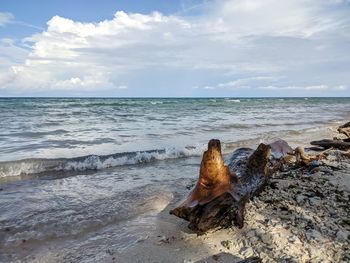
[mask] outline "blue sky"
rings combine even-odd
[[[6,12],[14,14],[16,18],[16,21],[23,21],[24,23],[45,29],[47,21],[56,15],[83,22],[94,22],[113,18],[114,14],[117,10],[122,10],[126,12],[130,12],[149,13],[155,10],[157,10],[165,14],[175,13],[181,11],[181,2],[174,0],[170,1],[152,0],[139,1],[117,0],[105,0],[97,2],[93,0],[76,0],[72,1],[66,0],[55,1],[39,0],[22,1],[16,0],[1,0],[0,7],[2,12]],[[28,27],[22,26],[15,23],[6,27],[1,30],[1,37],[25,37],[32,33],[38,32],[38,30],[30,30],[30,26]]]
[[[350,4],[348,0],[280,0],[241,0],[199,1],[190,0],[166,1],[117,1],[67,0],[55,1],[33,0],[29,1],[1,0],[0,5],[0,96],[56,96],[173,97],[183,97],[230,96],[234,97],[289,96],[350,96]]]

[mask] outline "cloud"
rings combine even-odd
[[[339,90],[338,87],[331,88],[326,85],[315,85],[311,86],[287,86],[283,87],[279,86],[280,87],[274,86],[267,86],[259,87],[259,89],[268,90],[289,90],[296,91],[294,90],[305,91],[314,91],[333,90]]]
[[[347,86],[343,85],[339,85],[339,86],[334,87],[335,90],[342,91],[347,90]]]
[[[249,88],[252,86],[266,82],[274,82],[280,79],[282,77],[263,76],[257,76],[253,77],[245,78],[238,79],[224,83],[220,83],[216,86],[219,88]]]
[[[12,13],[4,12],[0,12],[0,27],[4,26],[9,23],[11,23],[14,19],[14,17]]]
[[[227,0],[225,1],[206,1],[200,6],[184,8],[188,10],[195,8],[201,12],[195,16],[165,15],[158,12],[147,14],[116,12],[112,19],[91,23],[80,22],[58,16],[52,17],[47,23],[47,27],[44,31],[25,38],[21,44],[13,43],[11,49],[17,48],[22,51],[21,58],[8,58],[2,66],[4,70],[0,72],[0,89],[8,94],[15,93],[61,92],[61,94],[80,92],[117,95],[138,96],[148,95],[153,96],[200,96],[203,90],[209,92],[219,91],[225,96],[233,90],[272,90],[274,86],[276,91],[303,91],[307,86],[310,92],[334,90],[345,93],[347,88],[319,88],[348,86],[350,81],[347,70],[350,65],[350,55],[349,14],[343,7],[348,4],[342,1],[292,0],[281,1],[275,0],[258,1],[254,0]],[[23,44],[30,47],[29,51],[23,48]],[[6,51],[0,47],[1,53]]]

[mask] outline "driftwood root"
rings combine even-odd
[[[233,226],[243,227],[245,205],[249,199],[261,192],[272,172],[275,171],[275,167],[280,165],[292,150],[287,143],[282,140],[270,145],[260,144],[255,151],[247,148],[238,149],[233,153],[228,166],[225,165],[222,157],[220,141],[214,139],[209,141],[208,146],[208,150],[204,152],[200,168],[200,172],[198,182],[185,200],[177,207],[169,212],[174,215],[189,221],[189,228],[199,234],[203,233],[214,228],[227,228]]]

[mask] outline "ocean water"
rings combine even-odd
[[[312,134],[313,139],[330,127],[343,122],[350,117],[350,98],[239,98],[162,99],[40,98],[0,98],[0,262],[30,261],[33,256],[40,257],[45,261],[51,261],[56,248],[67,261],[74,261],[77,255],[84,255],[83,261],[94,262],[98,253],[90,254],[86,249],[87,244],[103,250],[112,246],[118,251],[126,249],[156,227],[153,218],[171,202],[175,194],[186,194],[186,184],[198,176],[200,158],[209,139],[216,138],[222,140],[224,153],[229,154],[233,149],[243,146],[255,147],[259,142],[269,142],[279,138],[285,139],[293,145],[301,143]]]
[[[169,159],[201,155],[209,139],[218,138],[223,142],[225,150],[230,150],[241,143],[251,144],[255,141],[271,140],[275,137],[287,137],[298,132],[317,128],[343,119],[349,111],[350,99],[337,98],[327,99],[312,98],[290,99],[213,99],[78,99],[8,98],[0,100],[0,177],[14,176],[58,171],[91,170]]]

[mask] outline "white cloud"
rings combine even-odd
[[[268,90],[289,90],[311,91],[319,91],[331,89],[326,85],[314,85],[312,86],[267,86],[259,87],[259,89]],[[336,88],[335,88],[332,90],[336,90]]]
[[[336,90],[341,91],[347,90],[347,87],[344,85],[340,85],[333,88]]]
[[[260,84],[263,82],[274,82],[280,79],[282,77],[263,76],[254,76],[256,77],[243,78],[227,82],[223,83],[220,83],[216,86],[219,88],[250,88],[251,86],[255,86],[256,84]]]
[[[61,17],[55,16],[47,22],[47,30],[24,39],[24,44],[31,46],[30,50],[20,58],[8,58],[2,65],[3,70],[0,74],[0,88],[8,92],[73,91],[91,91],[112,90],[117,92],[126,91],[131,95],[150,94],[144,90],[153,88],[159,92],[163,89],[164,94],[168,94],[166,89],[178,88],[180,96],[190,90],[196,94],[202,90],[258,89],[295,90],[331,90],[327,88],[350,84],[346,69],[350,62],[350,49],[348,44],[350,40],[348,15],[341,6],[346,3],[337,1],[297,0],[280,1],[276,0],[228,0],[204,2],[202,9],[202,14],[197,16],[163,15],[157,12],[149,14],[126,13],[121,11],[116,12],[113,19],[92,23],[85,23]],[[2,46],[11,45],[12,51],[16,48],[25,51],[17,44],[6,44],[4,39]],[[0,46],[0,55],[7,51]],[[340,91],[346,91],[346,88],[331,88]],[[330,65],[338,65],[334,71]],[[189,89],[187,87],[204,87]],[[211,85],[207,83],[219,83]]]
[[[212,90],[216,89],[216,87],[212,86],[204,86],[203,89]]]
[[[0,12],[0,27],[12,22],[14,18],[13,14],[6,12]]]

